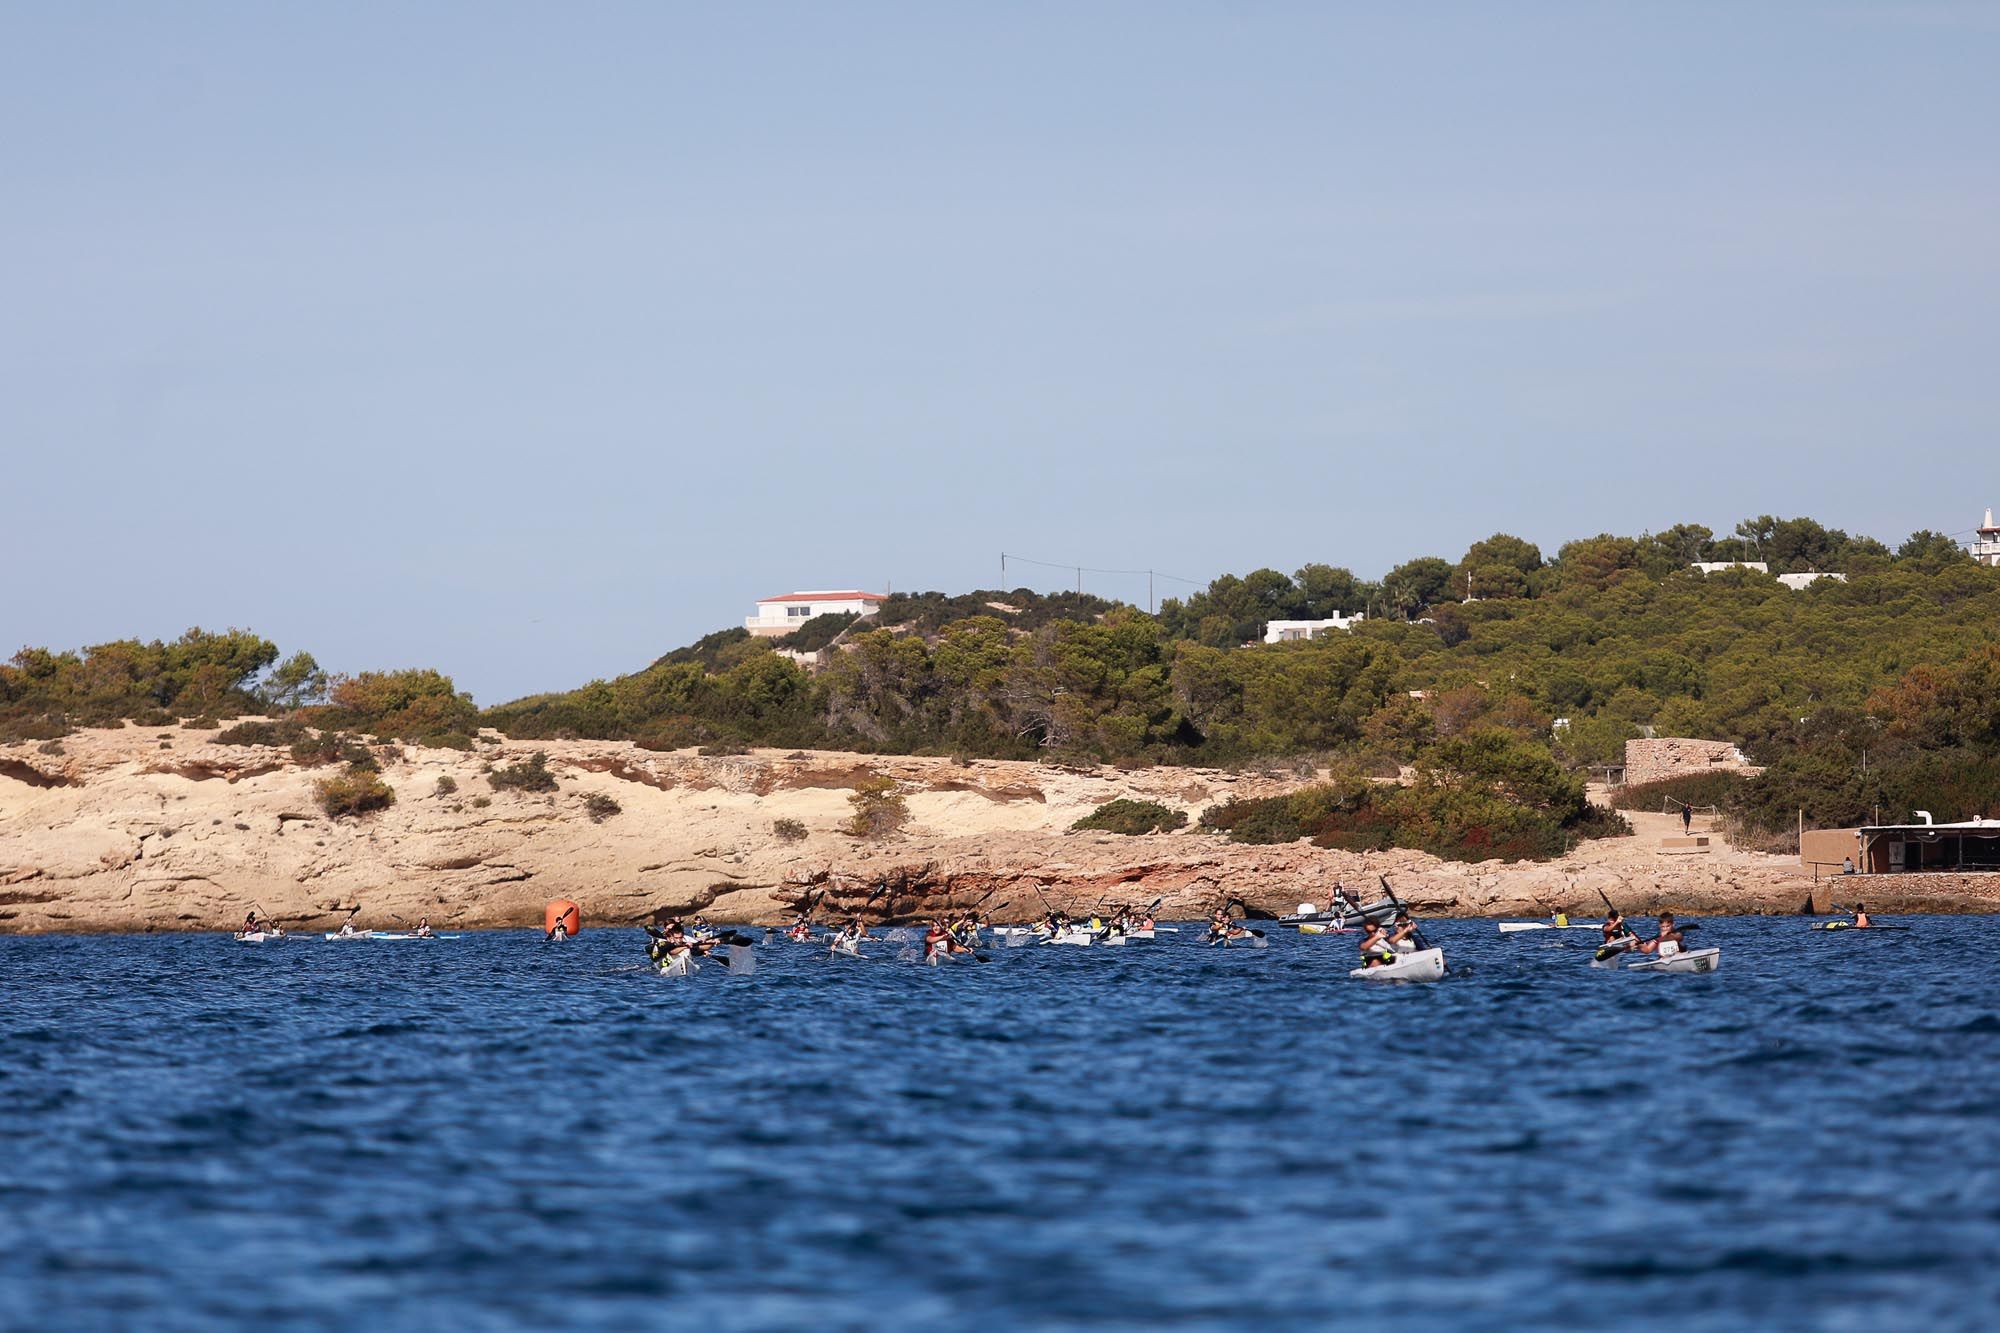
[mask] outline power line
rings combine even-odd
[[[1155,611],[1153,589],[1154,579],[1162,579],[1195,587],[1203,586],[1202,581],[1149,569],[1115,569],[1083,566],[1072,562],[1053,562],[1011,554],[1003,551],[1001,555],[1001,582],[1004,587],[1008,561],[1047,568],[1071,570],[1076,574],[1076,591],[1081,595],[1083,574],[1090,573],[1133,576],[1144,575],[1148,580],[1148,614]]]

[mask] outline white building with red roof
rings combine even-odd
[[[813,617],[830,614],[872,615],[886,599],[886,594],[854,590],[813,590],[788,593],[759,600],[756,604],[757,614],[746,619],[745,627],[753,636],[768,637],[788,634]]]

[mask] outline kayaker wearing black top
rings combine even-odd
[[[1864,904],[1857,903],[1854,909],[1852,928],[1868,928],[1871,923]]]
[[[247,916],[241,930],[243,934],[259,933],[261,929],[254,908]]]

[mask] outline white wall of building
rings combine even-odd
[[[764,637],[790,633],[812,618],[829,614],[871,615],[885,597],[880,594],[841,590],[799,592],[762,600],[756,604],[756,614],[746,619],[745,626],[753,635]]]
[[[1363,612],[1350,616],[1342,616],[1321,620],[1282,620],[1267,622],[1263,640],[1267,644],[1311,639],[1323,633],[1346,630],[1366,618]]]

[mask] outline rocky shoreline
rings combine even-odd
[[[624,742],[507,742],[489,734],[472,750],[375,747],[396,804],[374,815],[327,818],[312,790],[332,769],[299,766],[283,748],[216,744],[214,730],[129,728],[80,731],[58,743],[0,746],[0,933],[231,929],[252,906],[302,930],[334,926],[356,907],[365,926],[425,917],[455,930],[540,925],[545,902],[562,896],[582,903],[586,926],[634,923],[665,907],[748,924],[778,922],[800,906],[894,920],[977,903],[999,921],[1029,920],[1049,903],[1069,911],[1158,900],[1162,918],[1198,917],[1228,897],[1271,913],[1326,899],[1337,884],[1368,894],[1384,874],[1424,914],[1472,917],[1594,914],[1604,893],[1630,913],[1664,908],[1699,914],[1795,912],[1811,892],[1821,909],[1860,897],[1879,913],[2000,911],[2000,876],[1860,877],[1834,884],[1786,858],[1736,851],[1718,839],[1697,853],[1667,847],[1663,817],[1636,815],[1634,836],[1588,842],[1558,861],[1452,864],[1416,852],[1348,853],[1302,845],[1240,846],[1194,830],[1137,837],[1068,831],[1077,819],[1118,796],[1159,802],[1190,814],[1232,795],[1274,795],[1312,779],[1292,772],[1082,768],[1016,762],[778,751],[728,755],[644,751]],[[894,780],[911,813],[902,831],[867,841],[842,832],[855,784],[876,775]],[[544,750],[557,790],[536,794],[494,788],[488,772]]]

